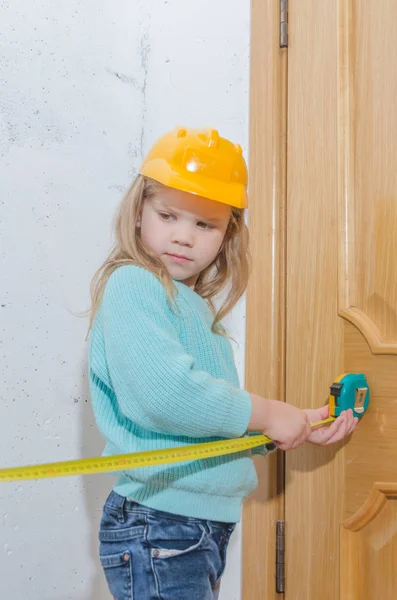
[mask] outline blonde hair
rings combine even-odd
[[[110,276],[118,267],[129,264],[142,266],[155,275],[164,285],[170,305],[177,294],[177,289],[163,262],[142,244],[137,225],[138,219],[142,212],[144,203],[165,186],[152,179],[138,175],[121,202],[115,221],[115,241],[112,251],[95,274],[91,283],[91,307],[89,314],[91,327],[102,298],[106,284]],[[212,331],[219,334],[224,334],[223,328],[219,326],[221,320],[231,311],[245,291],[248,282],[250,259],[248,245],[249,238],[243,209],[234,208],[220,249],[212,264],[199,274],[194,290],[207,301],[214,315]],[[215,312],[214,298],[226,288],[227,292],[219,310]]]

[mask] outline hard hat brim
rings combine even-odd
[[[245,186],[237,182],[225,182],[207,178],[196,172],[189,173],[186,170],[183,175],[172,169],[167,161],[158,158],[147,161],[140,168],[140,174],[146,177],[153,179],[166,186],[172,188],[199,196],[241,209],[247,208],[248,200]]]

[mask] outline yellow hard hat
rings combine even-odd
[[[169,187],[194,194],[238,208],[243,209],[247,207],[247,188],[248,178],[247,167],[243,157],[241,146],[219,136],[218,130],[207,128],[202,130],[179,127],[158,139],[149,152],[140,168],[139,173],[155,180]]]

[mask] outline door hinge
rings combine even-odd
[[[279,520],[276,524],[276,593],[284,593],[285,575],[285,521]]]
[[[288,0],[280,0],[280,48],[288,48]]]

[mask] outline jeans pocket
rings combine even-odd
[[[235,528],[235,525],[231,525],[228,527],[220,529],[222,530],[217,529],[215,532],[213,529],[211,536],[217,545],[220,559],[220,568],[217,574],[217,582],[221,579],[226,567],[226,563],[227,551],[230,539],[231,536]]]
[[[100,561],[104,572],[110,592],[115,600],[133,600],[133,564],[132,562],[134,558],[133,549],[139,540],[143,540],[144,534],[144,525],[136,523],[141,523],[141,519],[136,519],[131,515],[124,513],[121,516],[119,511],[114,510],[110,507],[105,506],[104,509],[100,527],[99,536],[100,545],[99,550]]]
[[[100,558],[101,564],[103,568],[109,589],[115,600],[133,600],[133,589],[131,555],[128,549],[124,551],[113,554],[100,553]],[[101,552],[106,552],[105,547]]]
[[[146,530],[146,540],[151,550],[151,556],[155,559],[167,559],[186,554],[199,549],[203,543],[207,535],[204,527],[198,523],[186,523],[168,520],[164,522],[160,520],[148,524]]]
[[[147,523],[146,540],[150,554],[152,570],[157,597],[163,600],[213,600],[213,593],[212,589],[215,583],[216,573],[219,567],[217,563],[217,552],[214,554],[214,544],[208,537],[207,531],[204,525],[194,522],[180,522],[160,519],[156,522]]]

